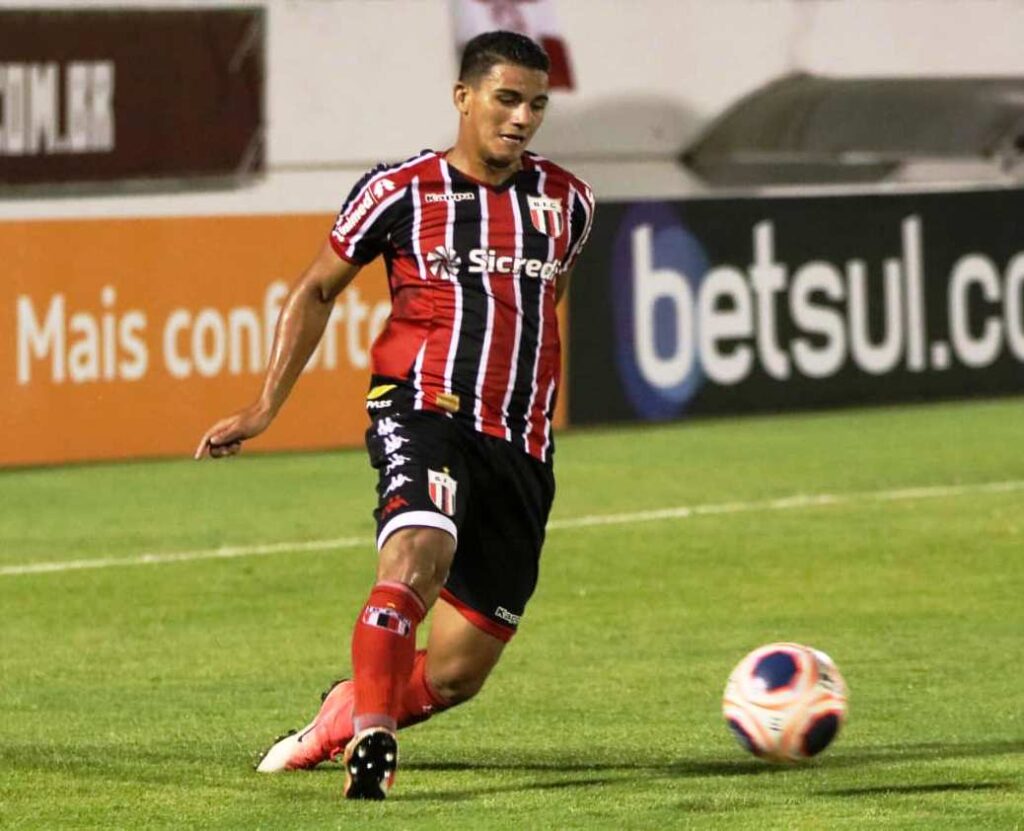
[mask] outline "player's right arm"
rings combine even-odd
[[[262,433],[274,419],[323,335],[337,296],[355,277],[361,266],[340,258],[328,240],[289,293],[277,323],[271,354],[260,395],[253,403],[216,423],[204,434],[194,454],[196,460],[207,456],[214,458],[235,455],[240,451],[243,442]]]

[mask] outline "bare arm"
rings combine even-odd
[[[556,278],[555,291],[556,305],[561,301],[568,289],[572,273],[572,269],[560,272]]]
[[[260,396],[252,404],[217,422],[204,434],[194,454],[195,460],[208,456],[215,458],[237,454],[241,450],[242,442],[263,432],[276,416],[321,338],[338,295],[358,273],[360,267],[339,258],[326,241],[317,257],[301,276],[288,295],[277,324],[273,345]]]

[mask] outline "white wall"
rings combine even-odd
[[[535,148],[576,169],[604,197],[684,195],[700,189],[671,159],[729,103],[779,74],[799,69],[843,75],[1024,74],[1024,3],[1019,0],[558,0],[558,11],[572,54],[580,91],[558,95]],[[268,177],[260,185],[228,193],[6,201],[0,204],[0,218],[79,216],[303,212],[333,210],[363,169],[379,159],[403,158],[426,146],[443,147],[452,141],[455,121],[449,102],[455,58],[447,0],[264,0],[268,11]],[[79,6],[231,6],[232,2],[198,3],[187,0],[79,0]],[[68,6],[67,0],[37,0],[33,3],[0,0],[0,7]]]

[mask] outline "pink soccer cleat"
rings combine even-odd
[[[273,773],[291,770],[308,770],[343,753],[353,735],[352,722],[352,711],[354,700],[354,682],[346,679],[337,682],[322,695],[322,706],[313,721],[300,730],[293,730],[278,739],[262,756],[256,767],[256,772]]]

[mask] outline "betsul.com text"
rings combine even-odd
[[[717,264],[700,274],[688,274],[669,253],[658,253],[660,228],[638,222],[628,230],[629,303],[619,313],[619,336],[628,335],[635,370],[649,386],[663,390],[680,389],[697,373],[720,385],[738,385],[759,369],[773,380],[784,381],[797,374],[812,379],[827,379],[849,365],[871,375],[884,375],[898,369],[913,372],[948,370],[954,361],[969,368],[989,367],[1006,352],[1024,363],[1024,250],[1001,264],[982,252],[963,251],[940,281],[946,285],[945,321],[928,321],[926,298],[929,278],[924,267],[923,221],[913,214],[900,221],[898,254],[874,263],[854,257],[839,263],[822,259],[799,263],[782,262],[776,253],[777,231],[774,221],[761,221],[751,228],[752,258],[751,265]],[[882,279],[868,286],[872,268]],[[631,332],[622,331],[628,319]]]

